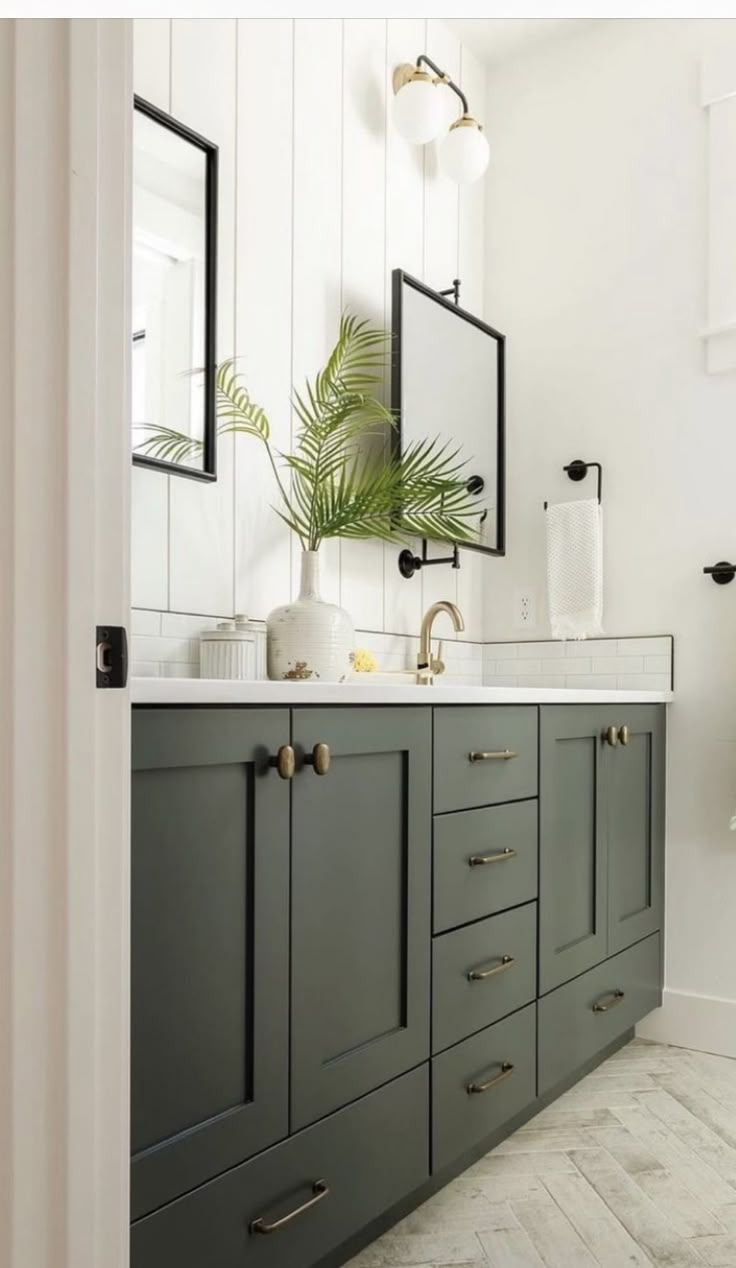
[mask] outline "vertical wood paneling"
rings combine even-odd
[[[388,20],[386,87],[388,104],[386,125],[386,268],[387,290],[386,325],[391,326],[391,272],[397,267],[420,279],[423,275],[424,247],[424,148],[406,144],[393,126],[392,117],[393,99],[392,78],[394,67],[403,62],[412,62],[425,48],[425,20],[420,18]],[[401,577],[398,568],[399,547],[386,544],[384,548],[385,627],[388,632],[416,634],[420,627],[422,588],[419,574],[409,581]],[[419,543],[413,542],[413,548],[418,551]]]
[[[380,326],[384,323],[386,295],[385,251],[386,105],[385,80],[386,50],[386,19],[351,19],[344,24],[343,96],[342,307]],[[360,542],[346,540],[341,543],[341,603],[349,611],[357,628],[384,629],[383,543],[377,540]]]
[[[287,452],[291,441],[290,393],[291,381],[292,229],[293,19],[264,19],[238,22],[238,55],[236,347],[239,368],[254,399],[266,409],[271,423],[273,446]],[[256,619],[264,619],[272,608],[286,601],[290,595],[292,534],[271,508],[278,505],[277,488],[265,449],[250,437],[235,438],[236,503],[235,544],[236,575],[234,607]],[[264,102],[268,102],[268,125],[264,127]]]
[[[313,378],[335,342],[341,307],[342,150],[342,48],[343,24],[341,19],[295,20],[294,79],[294,135],[292,353],[293,384],[300,391],[306,376]],[[322,597],[338,603],[340,590],[339,567],[340,553],[339,542],[327,542],[321,549]],[[299,584],[296,570],[292,583]],[[300,552],[294,551],[296,566]]]
[[[457,274],[458,254],[458,185],[443,178],[439,170],[437,153],[438,143],[425,146],[424,266],[424,280],[432,287],[439,290],[449,286]],[[439,19],[427,19],[426,53],[457,82],[460,77],[460,43],[451,31]],[[456,603],[458,596],[458,571],[443,564],[420,572],[423,610],[438,599],[449,599]],[[448,88],[438,87],[437,91],[445,94],[447,126],[460,112],[459,99]],[[448,550],[440,544],[431,544],[429,554],[445,556]],[[441,637],[456,637],[448,621],[441,626]]]
[[[175,19],[172,28],[172,114],[219,145],[219,168],[217,360],[222,360],[234,353],[235,201],[235,153],[237,32],[235,19]],[[225,436],[218,443],[218,481],[209,485],[182,478],[171,478],[170,607],[176,611],[230,614],[234,608],[234,559],[233,436]]]
[[[220,147],[219,359],[235,353],[253,396],[268,410],[277,447],[289,446],[294,424],[289,405],[290,387],[317,373],[334,341],[342,306],[390,326],[390,273],[398,266],[440,288],[460,272],[466,306],[481,312],[483,253],[483,185],[460,191],[439,175],[434,147],[408,147],[393,129],[391,76],[394,66],[425,50],[465,84],[473,110],[485,120],[483,70],[441,22],[433,19],[177,20],[136,21],[136,89],[215,140]],[[220,441],[218,482],[212,487],[142,471],[134,471],[133,560],[134,602],[139,606],[225,614],[237,609],[262,619],[298,585],[299,546],[274,514],[274,485],[262,451],[246,437]],[[444,566],[404,582],[397,570],[398,547],[335,541],[322,549],[323,594],[346,605],[358,627],[416,633],[424,606],[439,597],[459,598],[471,637],[480,638],[481,586],[489,561],[464,553],[459,574]],[[457,114],[453,95],[448,93],[448,120]]]
[[[169,515],[170,477],[157,472],[133,466],[131,480],[131,588],[133,605],[163,609],[169,608]],[[134,92],[166,111],[170,110],[170,47],[171,23],[169,18],[134,22]]]
[[[459,187],[458,274],[462,281],[461,300],[464,308],[483,317],[484,302],[484,243],[485,181],[481,180],[472,184]],[[462,551],[461,556],[461,568],[457,575],[457,589],[458,603],[465,620],[465,637],[481,641],[483,634],[483,580],[489,569],[493,568],[495,562],[472,551]],[[461,84],[468,99],[471,112],[487,130],[488,124],[485,108],[486,75],[484,67],[464,46],[461,50]],[[488,417],[488,428],[495,428],[495,419]]]

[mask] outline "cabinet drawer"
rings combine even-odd
[[[428,1177],[428,1069],[425,1065],[263,1154],[132,1225],[130,1268],[241,1268],[245,1265],[261,1265],[265,1268],[307,1268],[421,1184]],[[287,1222],[284,1218],[313,1201],[312,1205]],[[274,1231],[267,1227],[281,1220],[286,1221]]]
[[[537,796],[537,707],[461,706],[436,708],[434,712],[435,729],[434,752],[434,808],[437,813],[528,798]]]
[[[622,1034],[653,1009],[661,1004],[661,974],[659,934],[655,933],[641,942],[613,957],[539,1000],[539,1095],[551,1089]]]
[[[438,933],[533,899],[537,896],[537,800],[522,802],[461,812],[436,818],[434,824],[434,932]]]
[[[433,942],[433,1020],[432,1049],[435,1053],[487,1026],[533,1000],[536,994],[536,903],[532,903],[435,938]]]
[[[478,1144],[531,1103],[535,1096],[536,1068],[536,1004],[530,1006],[432,1059],[433,1150],[433,1172],[437,1172]]]

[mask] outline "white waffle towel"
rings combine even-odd
[[[546,515],[548,590],[549,615],[553,638],[576,640],[602,635],[603,585],[602,529],[602,509],[596,498],[549,505]]]

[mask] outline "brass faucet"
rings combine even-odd
[[[435,618],[442,612],[446,612],[450,617],[457,632],[461,632],[465,629],[463,617],[457,606],[449,601],[444,600],[433,603],[423,617],[420,634],[420,644],[417,660],[417,684],[431,686],[435,676],[444,672],[445,667],[442,661],[432,656],[431,649],[432,628]]]

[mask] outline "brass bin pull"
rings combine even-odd
[[[619,740],[622,746],[628,745],[630,738],[630,729],[628,725],[622,725],[618,730]]]
[[[607,727],[603,734],[602,738],[610,747],[614,747],[618,744],[619,736],[618,728],[612,725]]]
[[[479,1094],[487,1092],[507,1078],[513,1073],[514,1067],[512,1063],[504,1061],[501,1065],[500,1073],[488,1080],[480,1083],[472,1082],[467,1085],[466,1090],[468,1094]]]
[[[503,955],[498,961],[491,965],[470,970],[467,974],[468,980],[472,982],[485,980],[491,977],[503,972],[512,967],[515,962],[515,957],[507,955]]]
[[[468,754],[470,763],[475,763],[489,761],[507,761],[515,758],[519,756],[518,752],[506,749],[497,751],[472,751]]]
[[[315,1206],[330,1194],[329,1187],[324,1179],[320,1179],[313,1182],[312,1187],[312,1197],[281,1218],[272,1222],[268,1222],[261,1216],[250,1223],[248,1231],[252,1234],[270,1234],[278,1231]]]
[[[278,750],[277,754],[269,759],[269,763],[271,767],[275,767],[280,777],[285,780],[293,778],[295,771],[295,753],[292,745],[282,745]]]
[[[331,758],[329,745],[322,742],[314,745],[312,753],[304,756],[304,765],[312,765],[315,775],[323,776],[327,774],[330,766]]]
[[[472,867],[481,866],[507,860],[517,856],[517,850],[507,847],[502,850],[486,855],[474,855],[469,857],[468,862],[468,866]]]
[[[604,1013],[610,1010],[621,1002],[625,997],[625,991],[617,989],[608,995],[603,997],[602,1000],[594,1002],[592,1009],[593,1013]]]

